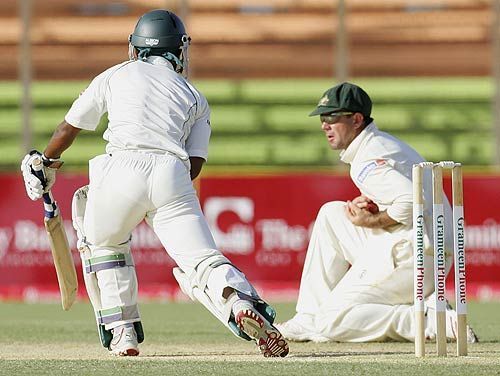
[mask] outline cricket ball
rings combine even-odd
[[[368,202],[366,208],[364,208],[370,212],[370,213],[375,214],[379,212],[379,209],[377,205],[373,202]]]

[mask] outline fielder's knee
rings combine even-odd
[[[321,217],[328,216],[336,216],[340,214],[344,215],[344,210],[346,203],[342,201],[334,201],[323,204],[319,211],[318,216],[318,217],[323,216]]]

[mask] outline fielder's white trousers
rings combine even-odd
[[[89,162],[89,189],[84,222],[85,237],[92,246],[94,256],[106,256],[117,250],[122,250],[129,240],[132,230],[144,219],[152,228],[166,250],[176,263],[188,276],[200,262],[211,256],[220,254],[201,210],[198,198],[191,182],[188,164],[172,155],[122,151],[98,156]],[[97,272],[102,308],[135,306],[137,302],[137,281],[134,267],[124,267],[104,270]],[[222,290],[227,286],[241,286],[243,291],[252,289],[243,274],[229,264],[214,270],[208,281],[209,292],[213,301],[222,305]],[[109,329],[138,319],[116,321],[105,326]]]
[[[296,319],[318,335],[335,341],[354,342],[393,340],[414,340],[413,280],[412,231],[408,229],[400,229],[390,232],[379,229],[370,229],[354,225],[349,221],[344,212],[345,202],[331,202],[324,205],[319,212],[313,230],[305,261],[298,298]],[[433,278],[430,272],[426,276],[426,296],[430,295],[434,289]],[[432,257],[427,253],[426,262],[427,270],[432,270]]]

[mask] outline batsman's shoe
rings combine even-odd
[[[240,330],[253,339],[254,339],[261,353],[266,357],[285,357],[289,352],[288,344],[279,331],[253,308],[245,308],[237,312],[235,316],[235,320]]]
[[[275,325],[285,338],[291,341],[298,342],[303,342],[312,341],[318,343],[326,342],[330,340],[329,338],[320,335],[312,331],[304,325],[299,322],[299,320],[293,319],[281,323]]]
[[[110,353],[116,356],[135,356],[139,355],[137,335],[134,328],[133,324],[124,324],[126,325],[119,326],[113,329],[113,337],[111,342],[109,348]]]

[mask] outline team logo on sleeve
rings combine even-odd
[[[385,165],[387,163],[386,160],[382,159],[378,159],[376,160],[371,162],[364,166],[359,173],[356,179],[359,183],[362,183],[370,173],[378,167],[381,166]]]

